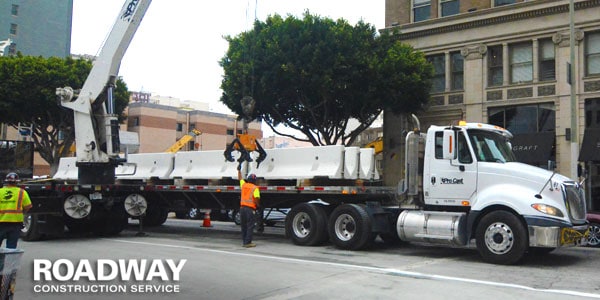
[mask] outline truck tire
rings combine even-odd
[[[124,209],[120,209],[114,205],[110,211],[106,211],[102,217],[96,220],[92,229],[93,233],[99,236],[111,236],[116,235],[123,231],[127,227],[129,218],[127,214]]]
[[[292,208],[286,217],[285,228],[286,236],[291,238],[294,244],[305,246],[315,246],[321,244],[327,240],[327,216],[322,206],[317,204],[301,203]]]
[[[506,211],[493,211],[483,217],[478,224],[476,230],[476,242],[477,248],[484,261],[496,264],[508,265],[517,263],[522,259],[527,251],[528,245],[528,240],[527,231],[525,227],[518,217],[511,213]]]
[[[44,235],[39,232],[39,224],[38,220],[39,216],[37,215],[33,215],[25,214],[24,216],[23,227],[20,236],[22,240],[27,241],[37,241],[42,239]]]
[[[64,220],[65,225],[69,231],[70,232],[74,234],[79,234],[91,232],[92,229],[92,225],[90,220],[86,218],[82,219],[74,219],[70,217],[66,216],[65,215]]]
[[[329,219],[328,229],[331,242],[339,248],[347,250],[358,250],[366,248],[373,242],[376,236],[372,231],[372,221],[366,210],[365,205],[349,204],[344,204],[337,207],[332,213]]]
[[[148,203],[147,211],[144,217],[143,222],[144,226],[159,226],[165,223],[168,217],[168,210],[157,204],[153,203]]]

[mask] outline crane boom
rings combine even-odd
[[[80,92],[76,95],[70,87],[58,88],[56,92],[61,101],[61,106],[74,110],[74,118],[77,162],[80,183],[114,183],[115,168],[119,162],[119,137],[118,133],[119,125],[114,109],[114,102],[112,98],[112,93],[122,59],[152,0],[126,0],[88,76]]]

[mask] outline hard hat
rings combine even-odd
[[[247,181],[251,183],[255,183],[257,179],[257,176],[254,174],[249,174],[247,177]]]
[[[6,183],[16,183],[20,181],[18,174],[13,172],[11,172],[7,174],[4,181]]]

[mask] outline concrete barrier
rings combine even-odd
[[[359,172],[359,153],[360,147],[345,147],[344,156],[344,170],[343,179],[357,179]]]
[[[78,169],[76,165],[76,157],[61,157],[59,163],[57,171],[53,177],[53,178],[61,180],[78,180]]]
[[[152,178],[169,179],[173,168],[173,153],[141,153],[139,154],[130,154],[127,158],[127,164],[117,167],[116,174],[117,179],[124,180],[143,180]]]
[[[259,168],[256,168],[256,163],[251,163],[251,172],[255,174],[260,178],[271,179],[308,179],[316,177],[328,177],[331,179],[341,179],[344,166],[344,146],[339,145],[329,146],[296,148],[276,149],[266,149],[267,155],[266,161],[262,162]]]
[[[360,165],[359,178],[367,180],[377,180],[380,178],[375,164],[376,163],[374,149],[372,148],[360,148]]]
[[[170,176],[171,178],[192,179],[220,179],[224,177],[229,177],[237,179],[237,161],[233,162],[226,161],[222,150],[217,150],[213,151],[183,151],[175,154],[175,159],[174,168]],[[234,159],[239,158],[236,156],[237,152],[233,152]]]

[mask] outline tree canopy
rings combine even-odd
[[[67,155],[71,146],[74,142],[74,135],[73,114],[72,110],[62,107],[57,99],[56,88],[69,86],[75,89],[81,89],[92,67],[91,61],[83,59],[62,58],[52,57],[48,58],[18,55],[16,56],[0,57],[0,122],[16,128],[20,122],[32,127],[32,139],[36,149],[42,158],[50,164],[53,174],[57,168],[60,157]],[[114,92],[115,112],[121,114],[129,102],[129,94],[126,84],[119,78]]]
[[[422,53],[398,41],[390,34],[378,35],[374,26],[361,22],[353,26],[343,19],[336,20],[311,15],[307,10],[302,19],[291,16],[284,18],[279,15],[269,16],[264,22],[256,20],[252,29],[234,37],[226,36],[230,48],[220,62],[225,72],[221,87],[223,91],[221,101],[237,114],[244,116],[240,100],[245,97],[252,97],[256,102],[254,113],[249,119],[262,119],[276,133],[303,141],[309,141],[314,145],[351,144],[361,131],[369,127],[384,109],[399,113],[419,111],[427,103],[431,83],[432,69]],[[307,138],[297,137],[278,131],[278,124],[304,133]],[[355,128],[349,123],[352,118],[360,124]]]

